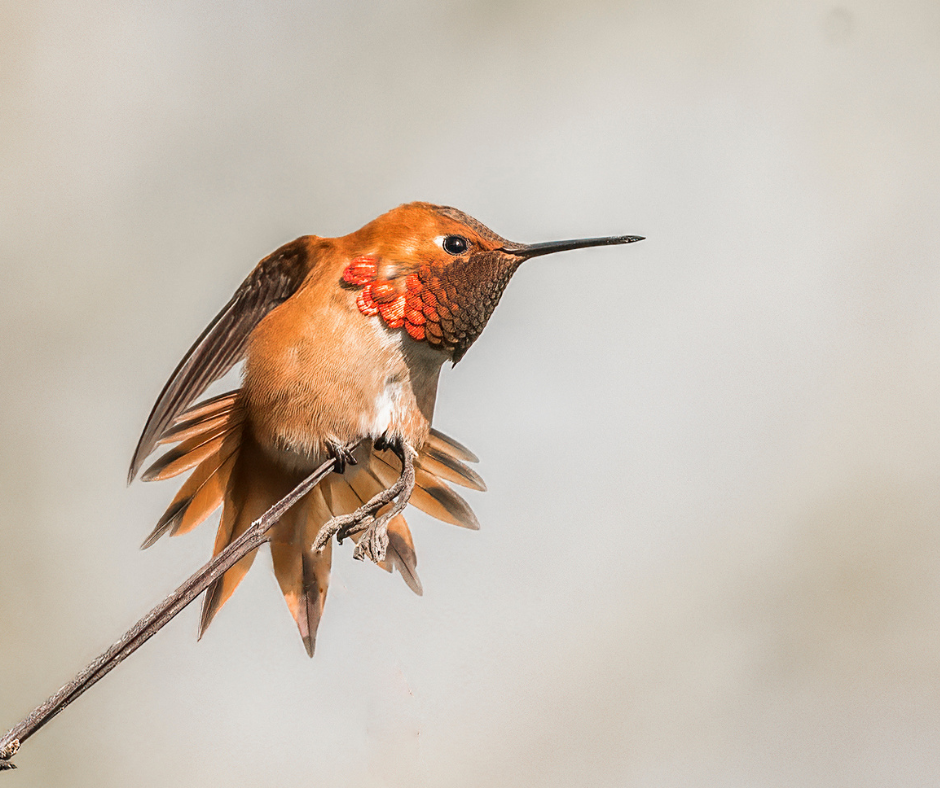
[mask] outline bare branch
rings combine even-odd
[[[153,636],[210,585],[243,557],[267,541],[266,534],[284,513],[312,489],[335,468],[332,459],[322,465],[251,525],[243,534],[187,580],[169,596],[139,621],[119,640],[0,739],[0,771],[16,767],[10,761],[23,742]]]
[[[123,637],[0,739],[0,771],[17,768],[10,760],[17,752],[23,742],[113,669],[159,631],[212,583],[245,556],[267,541],[267,533],[286,512],[343,462],[335,458],[324,463],[253,523],[243,534],[187,580],[169,596],[132,627]],[[368,558],[376,562],[384,560],[388,542],[387,525],[407,504],[415,485],[414,449],[403,442],[391,446],[402,462],[402,472],[398,481],[351,514],[335,517],[323,526],[312,548],[321,550],[334,534],[341,540],[365,529],[353,556],[360,560]],[[388,511],[377,516],[378,511],[395,501]]]
[[[0,739],[0,771],[17,768],[10,760],[17,752],[24,741],[151,638],[209,586],[242,558],[267,541],[267,534],[283,514],[308,493],[341,463],[342,459],[331,459],[319,467],[286,496],[269,509],[240,536],[139,621],[119,640]],[[341,540],[366,529],[353,555],[358,559],[368,558],[376,562],[384,560],[388,543],[387,525],[407,504],[415,485],[414,450],[404,442],[391,446],[402,462],[401,476],[394,485],[378,494],[353,513],[334,518],[324,525],[317,537],[312,549],[322,549],[334,534]],[[377,516],[378,511],[395,501],[388,511]]]
[[[354,558],[361,560],[368,558],[378,564],[385,559],[388,542],[387,529],[388,523],[405,508],[414,489],[415,481],[414,459],[417,453],[406,443],[400,442],[391,446],[402,462],[401,476],[395,484],[379,493],[354,512],[334,517],[322,526],[313,544],[313,550],[322,550],[335,534],[339,542],[361,531],[365,530],[354,551]],[[388,511],[377,516],[381,509],[396,499],[399,498]]]

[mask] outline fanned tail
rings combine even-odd
[[[274,464],[254,441],[247,437],[242,440],[232,469],[225,495],[222,516],[216,538],[213,555],[217,555],[246,531],[251,524],[291,491],[302,479],[302,475],[287,473]],[[204,600],[199,631],[200,638],[210,623],[241,582],[253,563],[257,550],[252,550],[208,588]],[[309,502],[309,495],[283,515],[270,533],[271,542],[290,542]]]
[[[301,480],[301,474],[279,468],[244,431],[238,392],[230,392],[197,404],[180,414],[157,439],[160,444],[177,443],[145,472],[145,480],[159,480],[192,471],[144,544],[147,548],[165,534],[176,535],[192,530],[222,506],[213,555],[217,555]],[[348,465],[344,475],[332,474],[278,521],[271,533],[270,543],[276,577],[309,655],[313,655],[330,580],[332,542],[319,553],[311,548],[322,526],[334,516],[351,513],[398,479],[402,464],[394,452],[363,445],[356,450],[357,465]],[[465,463],[478,461],[468,449],[434,429],[415,459],[416,487],[409,502],[438,520],[475,530],[480,526],[468,504],[449,487],[448,483],[485,491],[483,480]],[[385,560],[378,565],[390,573],[397,568],[407,586],[418,595],[422,593],[413,538],[405,518],[399,515],[388,523],[389,542]],[[250,569],[256,554],[253,550],[209,587],[204,598],[199,630],[200,637]]]
[[[160,437],[161,444],[181,440],[179,445],[158,459],[144,475],[145,480],[169,478],[191,468],[195,468],[141,547],[148,548],[166,533],[173,535],[188,532],[202,522],[222,504],[241,439],[243,414],[237,403],[236,392],[231,392],[186,410]]]

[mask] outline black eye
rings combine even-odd
[[[442,246],[445,251],[452,255],[459,255],[468,250],[468,240],[461,236],[455,235],[449,235],[444,238]]]

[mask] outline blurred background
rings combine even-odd
[[[649,238],[640,245],[553,256],[524,265],[468,358],[443,374],[435,424],[476,450],[490,492],[467,496],[484,526],[474,534],[411,514],[425,596],[415,598],[401,581],[338,551],[315,659],[308,661],[265,555],[198,645],[196,605],[23,747],[10,786],[306,785],[421,786],[935,785],[940,775],[940,98],[940,5],[931,0],[742,2],[465,0],[461,2],[0,2],[0,726],[4,731],[87,663],[209,556],[214,528],[137,550],[177,488],[171,483],[125,487],[126,466],[152,402],[184,351],[261,257],[298,234],[344,235],[397,204],[417,199],[456,205],[514,241],[635,232]]]

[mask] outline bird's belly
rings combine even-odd
[[[341,378],[336,373],[318,381],[307,375],[279,380],[276,385],[258,386],[256,380],[246,377],[246,420],[255,440],[279,465],[300,471],[312,470],[331,456],[330,446],[350,446],[364,440],[372,441],[381,437],[404,440],[414,446],[420,446],[426,439],[430,423],[418,406],[410,377],[402,369],[381,375],[372,370],[360,370],[361,374],[348,375],[345,369]]]

